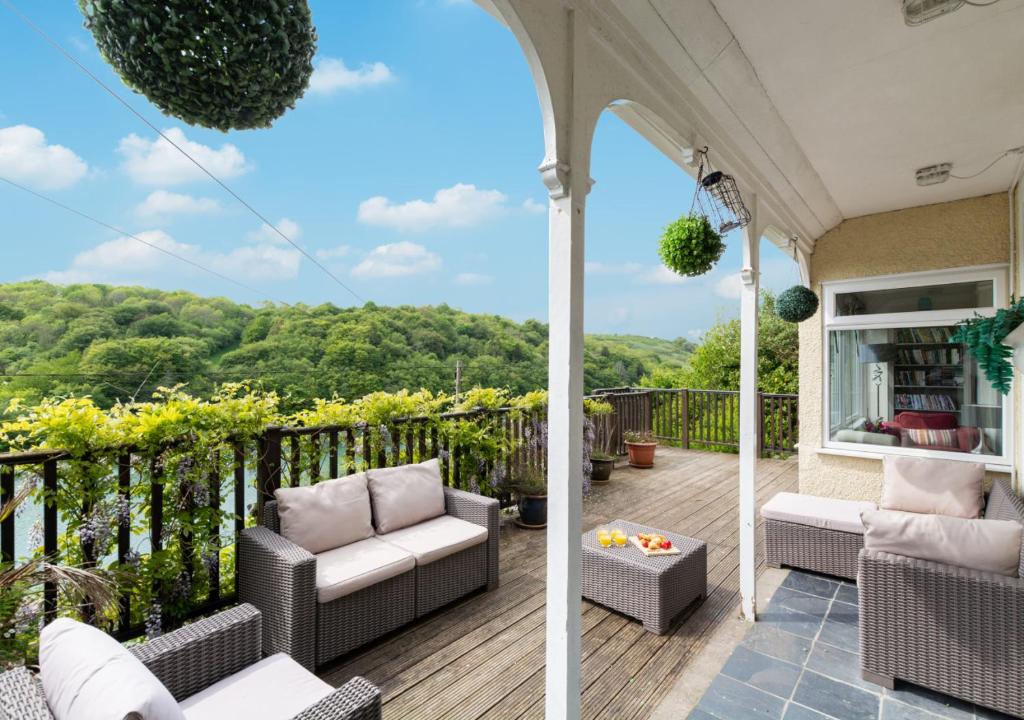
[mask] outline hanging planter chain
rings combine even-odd
[[[698,151],[700,158],[698,170],[697,185],[691,207],[691,215],[695,208],[702,214],[712,220],[718,227],[720,233],[726,233],[734,229],[745,227],[751,221],[751,214],[744,204],[735,180],[731,175],[713,169],[708,158],[708,147],[704,146],[703,150]]]

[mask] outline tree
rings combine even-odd
[[[679,369],[658,368],[643,378],[641,385],[648,387],[671,387],[701,389],[738,390],[740,378],[740,350],[741,324],[739,319],[718,322],[705,333],[703,341],[695,350],[687,366]],[[799,341],[797,325],[785,321],[778,317],[774,309],[775,297],[770,291],[762,291],[761,299],[758,351],[758,385],[761,392],[778,393],[796,393],[798,389],[799,355]]]

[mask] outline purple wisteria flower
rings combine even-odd
[[[145,621],[145,632],[147,639],[151,640],[162,635],[162,608],[160,602],[154,601],[148,610]]]

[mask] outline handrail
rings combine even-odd
[[[262,512],[263,504],[278,488],[358,472],[362,469],[398,465],[438,457],[445,484],[475,490],[476,477],[462,477],[462,461],[468,449],[459,446],[451,424],[486,420],[493,431],[505,434],[510,450],[485,472],[510,477],[523,467],[544,468],[547,460],[541,447],[526,441],[544,413],[506,408],[455,411],[434,416],[396,417],[377,427],[362,423],[315,426],[269,426],[253,441],[230,439],[220,448],[204,502],[208,502],[212,524],[202,531],[217,539],[240,535],[247,519]],[[83,513],[98,505],[123,506],[126,511],[106,520],[114,534],[117,562],[124,567],[133,555],[133,541],[155,549],[176,540],[182,552],[191,551],[195,540],[186,528],[173,539],[165,538],[165,527],[184,496],[157,458],[161,451],[127,447],[110,447],[90,457],[76,457],[62,448],[0,453],[0,504],[15,495],[16,472],[42,472],[42,503],[38,509],[43,531],[42,552],[55,562],[61,561],[59,549],[76,542],[87,565],[107,561],[85,536],[60,538],[64,521],[55,501],[63,472],[73,463],[93,463],[105,468],[111,479],[111,497],[94,497],[82,491]],[[624,455],[623,434],[628,431],[651,432],[663,445],[733,452],[738,448],[739,392],[730,390],[625,387],[604,389],[588,396],[611,404],[614,413],[595,425],[596,447]],[[793,453],[797,439],[797,395],[764,392],[759,395],[759,453]],[[233,590],[220,591],[222,575],[228,588],[236,567],[222,567],[219,555],[210,560],[207,597],[196,599],[186,615],[190,618],[236,599]],[[142,633],[141,608],[133,607],[132,588],[123,588],[118,617],[111,631],[122,639]],[[16,559],[17,513],[0,522],[0,559],[8,563]],[[59,605],[56,585],[49,583],[44,588],[44,621],[55,618]],[[485,488],[507,506],[512,501],[507,492]],[[135,468],[148,467],[148,477],[141,485]],[[228,535],[221,535],[221,519],[231,527]],[[186,498],[192,511],[197,508],[195,497]],[[181,447],[183,441],[175,441],[162,450]],[[200,569],[195,565],[188,565],[188,573]]]

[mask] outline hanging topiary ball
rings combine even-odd
[[[660,241],[659,254],[665,266],[680,275],[694,277],[707,273],[719,260],[725,249],[725,245],[721,237],[704,215],[690,214],[681,217],[666,227]]]
[[[785,321],[798,323],[808,319],[814,315],[819,305],[819,299],[813,291],[802,285],[796,285],[780,293],[775,302],[776,314]]]
[[[316,48],[317,37],[307,0],[248,0],[239,3],[216,0],[79,0],[80,9],[101,53],[129,87],[141,93],[163,111],[190,124],[222,130],[268,127],[302,97],[313,71],[312,61]]]

